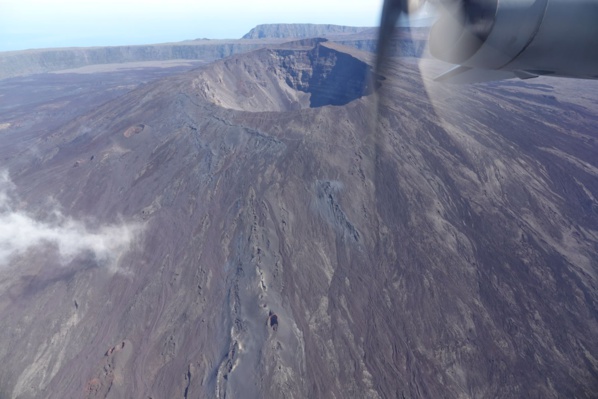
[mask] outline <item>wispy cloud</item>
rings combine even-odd
[[[51,217],[41,220],[37,219],[31,214],[16,207],[18,200],[15,193],[15,187],[6,171],[0,171],[0,266],[8,266],[14,257],[25,253],[30,249],[43,245],[49,246],[55,249],[61,263],[67,264],[80,255],[91,254],[96,261],[114,271],[118,269],[118,260],[134,246],[141,232],[141,225],[134,223],[123,223],[115,225],[105,225],[94,228],[89,227],[86,223],[64,215],[56,206],[46,210]]]

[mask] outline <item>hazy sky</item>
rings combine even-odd
[[[303,0],[285,1],[263,0],[81,0],[0,0],[0,51],[51,47],[135,44],[166,42],[200,38],[239,38],[257,24],[266,23],[298,23],[302,22],[362,26],[377,26],[383,0]]]

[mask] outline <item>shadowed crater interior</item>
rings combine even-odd
[[[337,45],[329,45],[325,39],[311,39],[291,43],[283,48],[273,49],[265,49],[233,57],[212,64],[199,72],[199,76],[193,81],[194,87],[201,96],[222,107],[253,112],[272,111],[285,111],[334,105],[343,105],[373,92],[371,68],[367,63],[346,52],[339,50]]]

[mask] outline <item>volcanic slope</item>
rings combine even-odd
[[[355,398],[593,397],[598,390],[597,292],[598,204],[597,89],[588,82],[541,80],[439,89],[432,107],[416,66],[407,62],[393,64],[381,80],[380,97],[357,90],[339,91],[344,105],[312,104],[317,87],[297,84],[312,79],[320,65],[328,65],[327,79],[335,82],[338,60],[350,61],[360,73],[368,72],[365,55],[316,41],[310,46],[265,50],[229,58],[188,73],[142,86],[30,142],[36,151],[20,158],[3,155],[15,204],[2,212],[18,210],[43,221],[55,217],[44,198],[51,197],[62,213],[91,226],[124,223],[142,225],[138,242],[109,267],[85,253],[60,264],[51,244],[14,254],[0,270],[0,360],[0,396],[20,398],[223,397]],[[268,111],[260,111],[252,92]],[[7,119],[3,135],[13,129]]]

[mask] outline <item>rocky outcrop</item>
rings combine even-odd
[[[368,27],[357,27],[337,25],[327,24],[263,24],[255,27],[241,38],[246,39],[283,38],[302,38],[317,37],[344,34],[353,34],[363,32],[374,28]]]
[[[242,38],[244,39],[305,38],[324,37],[331,41],[364,51],[375,52],[377,47],[377,39],[378,31],[377,27],[358,27],[317,24],[268,24],[256,26]],[[425,51],[429,29],[428,27],[397,27],[394,39],[389,42],[389,54],[405,57],[421,57]]]
[[[282,48],[265,49],[216,62],[200,71],[193,84],[202,97],[222,107],[253,112],[274,111],[287,111],[310,107],[314,108],[329,105],[343,105],[372,92],[375,83],[370,82],[371,68],[363,61],[349,54],[351,49],[333,44],[325,44],[325,39],[314,39],[291,44]]]

